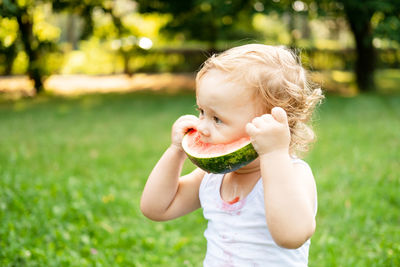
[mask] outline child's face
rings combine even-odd
[[[255,117],[259,115],[260,105],[253,99],[251,90],[246,90],[245,86],[240,83],[229,82],[226,74],[218,70],[209,70],[198,83],[196,92],[197,100],[197,104],[200,112],[199,117],[200,121],[197,129],[201,135],[201,141],[214,144],[223,143],[229,143],[248,136],[245,130],[245,125]]]

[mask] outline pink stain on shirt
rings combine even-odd
[[[240,199],[238,195],[237,198],[236,196],[233,200],[226,202],[231,205],[235,203],[239,202]]]
[[[245,205],[246,201],[246,199],[244,199],[240,201],[240,199],[239,197],[235,197],[234,199],[228,202],[226,201],[222,201],[221,206],[220,205],[221,210],[231,215],[240,215],[242,207]]]

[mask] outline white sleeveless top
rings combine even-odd
[[[205,259],[203,263],[205,267],[239,266],[237,267],[256,266],[280,267],[299,266],[307,266],[310,240],[306,241],[299,249],[286,249],[278,246],[273,240],[267,226],[265,214],[262,179],[259,180],[247,197],[233,204],[229,204],[222,200],[220,193],[221,186],[224,174],[206,174],[201,183],[199,191],[199,196],[204,216],[208,221],[208,225],[204,235],[207,240],[207,250]],[[294,162],[305,164],[309,168],[307,163],[299,159],[294,159]]]

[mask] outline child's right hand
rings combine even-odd
[[[198,124],[199,118],[193,115],[185,115],[183,116],[182,116],[176,120],[172,127],[171,137],[172,145],[176,147],[180,150],[184,150],[182,148],[182,140],[185,134],[191,129],[195,129]]]

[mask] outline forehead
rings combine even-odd
[[[240,104],[248,104],[252,99],[253,92],[242,83],[238,81],[233,80],[227,73],[217,70],[210,70],[199,80],[197,84],[196,93],[197,100],[201,105],[203,101],[208,102],[224,102],[231,103],[235,105]]]

